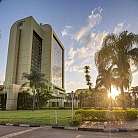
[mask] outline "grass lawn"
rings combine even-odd
[[[0,111],[0,123],[25,123],[30,124],[28,123],[35,124],[39,124],[43,125],[48,124],[54,124],[56,123],[55,119],[56,120],[55,110],[37,110],[33,111],[29,110],[21,110],[17,111]],[[69,125],[69,124],[71,120],[71,110],[57,110],[57,118],[58,124],[63,125]]]

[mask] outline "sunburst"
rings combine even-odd
[[[108,97],[112,97],[110,98],[115,99],[117,95],[118,96],[120,94],[119,90],[117,88],[112,86],[111,88],[111,92],[108,93]]]

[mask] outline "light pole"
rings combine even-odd
[[[73,122],[74,112],[74,92],[72,90],[71,94],[72,102],[72,120]]]
[[[54,91],[54,95],[55,99],[54,97],[55,106],[54,104],[55,110],[54,109],[55,119],[55,125],[59,124],[58,123],[58,117],[57,113],[58,105],[58,100],[59,92],[58,91]]]

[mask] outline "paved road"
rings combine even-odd
[[[22,127],[4,126],[0,126],[0,138],[138,138],[138,132],[130,132],[132,133],[125,132],[115,133],[109,134],[111,133],[92,132],[80,131],[64,130],[54,129],[46,127],[36,128],[28,128]]]

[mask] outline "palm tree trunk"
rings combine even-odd
[[[34,112],[35,108],[35,88],[33,88],[33,107],[32,109]]]
[[[111,85],[110,87],[110,110],[112,110],[112,103],[111,90]]]
[[[125,102],[124,97],[125,99],[123,86],[122,84],[121,89],[122,101],[122,108],[125,109],[126,109],[125,104]]]
[[[37,108],[39,111],[40,107],[40,100],[38,95],[37,100]]]
[[[134,93],[134,96],[135,100],[134,98],[135,102],[135,109],[136,107],[136,93]]]

